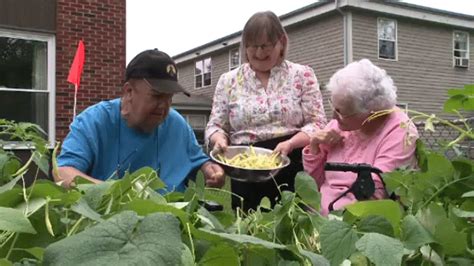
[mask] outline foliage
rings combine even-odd
[[[80,178],[76,182],[77,186],[68,190],[48,180],[38,180],[28,188],[21,182],[24,165],[6,166],[16,159],[11,153],[0,153],[0,167],[3,179],[0,190],[0,264],[91,265],[107,264],[196,265],[440,265],[472,265],[474,261],[473,243],[474,227],[474,161],[461,157],[450,160],[436,152],[427,150],[421,141],[418,145],[419,170],[400,170],[384,174],[387,189],[398,196],[398,201],[385,200],[357,202],[346,207],[346,212],[336,211],[325,217],[319,215],[320,197],[317,186],[311,177],[302,172],[296,175],[295,192],[282,191],[281,198],[273,209],[265,198],[257,210],[246,213],[228,210],[209,212],[201,205],[206,199],[225,204],[219,195],[230,195],[225,191],[205,188],[202,174],[182,193],[175,192],[164,195],[157,192],[165,186],[153,169],[143,168],[133,173],[127,173],[121,180],[110,180],[98,185]],[[458,96],[473,89],[468,87],[463,91],[453,91],[449,106],[469,108],[470,95]],[[455,128],[465,138],[472,138],[472,129],[467,125],[463,128]],[[424,115],[424,119],[439,119],[430,115]]]

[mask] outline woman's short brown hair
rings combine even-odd
[[[285,59],[287,54],[288,46],[288,39],[287,34],[281,23],[281,22],[276,14],[270,11],[265,11],[263,12],[258,12],[251,16],[245,25],[242,33],[241,46],[241,53],[243,61],[248,61],[246,54],[246,48],[249,43],[253,44],[261,35],[266,35],[270,42],[275,43],[282,39],[283,36],[285,40],[282,43],[283,47],[281,55],[281,61]]]

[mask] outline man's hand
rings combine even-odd
[[[223,186],[225,181],[224,175],[224,171],[221,167],[221,166],[217,164],[210,161],[208,161],[201,166],[201,170],[203,173],[206,181],[206,185],[210,187],[215,187],[219,188]]]

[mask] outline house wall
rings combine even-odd
[[[84,68],[77,100],[77,109],[78,113],[87,107],[100,101],[117,97],[120,93],[125,71],[125,26],[126,5],[125,0],[57,0],[57,12],[56,45],[57,49],[56,76],[56,138],[61,141],[66,135],[73,116],[74,85],[67,82],[67,78],[70,66],[72,62],[80,39],[84,40],[86,54]]]
[[[447,97],[446,89],[458,87],[462,88],[464,84],[474,84],[474,66],[472,62],[474,58],[474,29],[469,30],[416,20],[359,11],[354,11],[353,16],[353,59],[358,60],[364,58],[368,58],[375,64],[385,69],[393,79],[398,89],[398,103],[409,103],[407,108],[430,113],[441,114],[444,102]],[[398,44],[398,61],[378,59],[377,17],[383,17],[397,20]],[[453,67],[453,30],[468,31],[470,36],[470,67],[466,69]]]

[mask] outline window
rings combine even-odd
[[[0,117],[18,122],[29,122],[37,124],[47,133],[50,143],[54,143],[55,133],[54,127],[55,87],[55,44],[54,35],[20,32],[0,29]]]
[[[453,36],[453,62],[455,67],[462,67],[467,68],[469,64],[469,36],[468,32],[454,31]]]
[[[397,25],[396,20],[382,18],[378,18],[378,55],[380,59],[391,59],[396,60],[397,49],[396,44],[397,46]]]
[[[211,71],[212,67],[211,62],[211,58],[206,58],[206,59],[199,61],[198,60],[195,64],[195,88],[199,88],[204,87],[211,85]]]
[[[190,124],[193,129],[205,129],[207,124],[207,116],[202,114],[203,115],[197,114],[186,114],[184,115],[183,115],[188,123]]]
[[[229,69],[232,70],[240,66],[241,63],[240,52],[238,48],[237,48],[229,51]]]

